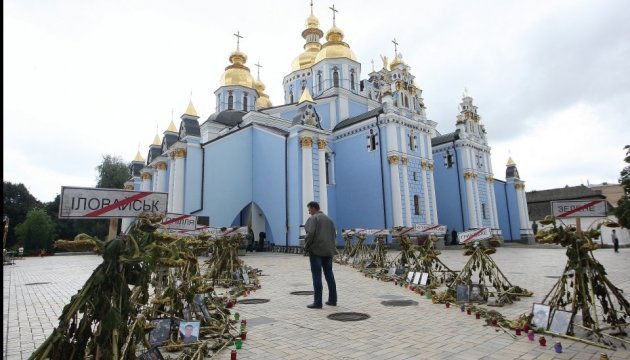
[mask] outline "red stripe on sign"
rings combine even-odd
[[[431,230],[439,227],[442,225],[435,225],[437,226],[430,227],[423,230],[425,232],[429,230]]]
[[[167,225],[173,223],[191,216],[192,215],[181,215],[181,216],[170,219],[167,221],[162,222],[161,225]]]
[[[565,217],[574,213],[582,210],[596,204],[600,202],[602,202],[602,200],[594,200],[596,201],[592,201],[586,204],[569,211],[561,214],[557,217]]]
[[[129,197],[124,199],[118,202],[87,214],[83,217],[92,217],[101,215],[114,209],[123,206],[132,202],[141,199],[153,193],[151,192],[142,192]]]
[[[473,234],[466,240],[463,242],[466,243],[470,241],[474,239],[473,238],[485,230],[485,228],[483,228],[479,230]]]

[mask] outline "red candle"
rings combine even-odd
[[[546,340],[544,336],[542,336],[539,338],[539,342],[540,346],[546,346]]]
[[[519,328],[515,329],[516,333],[516,335],[520,336],[521,334],[521,330],[522,329]]]
[[[476,319],[480,319],[480,313],[476,313],[475,315]]]
[[[236,350],[232,350],[231,353],[231,360],[237,360],[237,354]]]
[[[247,333],[245,332],[241,332],[240,336],[243,341],[247,339],[246,338]]]
[[[446,302],[445,305],[446,308],[450,308],[450,303],[448,302]]]
[[[470,315],[471,315],[471,309],[470,308],[466,310],[467,314]]]

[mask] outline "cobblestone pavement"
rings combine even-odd
[[[552,347],[557,339],[547,335],[547,346],[543,347],[524,336],[513,337],[496,328],[484,326],[485,322],[468,315],[455,306],[446,308],[399,286],[366,277],[349,266],[333,265],[340,299],[337,307],[326,306],[322,309],[307,309],[306,305],[312,302],[312,296],[291,295],[291,291],[312,291],[308,258],[301,255],[266,253],[247,253],[243,258],[248,265],[262,270],[261,289],[250,294],[249,298],[268,299],[266,304],[237,304],[236,309],[248,323],[247,339],[238,353],[238,359],[464,359],[599,359],[601,353],[606,353],[610,359],[630,359],[630,351],[619,347],[614,351],[559,338],[565,350],[559,355]],[[27,359],[56,326],[63,307],[82,286],[102,259],[95,255],[30,258],[15,261],[15,265],[5,265],[3,269],[3,359]],[[535,296],[496,309],[510,319],[530,311],[533,303],[541,301],[556,282],[566,263],[565,249],[552,246],[532,248],[505,246],[491,256],[511,283],[533,291]],[[623,248],[617,255],[610,248],[593,252],[604,266],[613,284],[626,291],[627,299],[630,291],[630,249]],[[460,250],[446,249],[439,258],[452,269],[460,270],[467,260]],[[355,312],[368,314],[370,319],[354,322],[331,321],[326,316],[337,312]],[[406,307],[391,307],[380,304],[386,300],[413,300],[418,304]],[[230,350],[226,349],[213,358],[230,359]],[[324,297],[328,294],[324,284]]]

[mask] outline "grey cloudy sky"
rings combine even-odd
[[[176,126],[191,97],[202,122],[215,108],[214,92],[235,45],[234,32],[242,33],[241,50],[248,55],[248,64],[255,77],[258,60],[263,66],[259,74],[274,105],[282,104],[282,77],[290,72],[292,60],[301,53],[304,42],[300,35],[309,12],[309,0],[264,1],[242,0],[237,2],[142,0],[129,1],[31,0],[4,0],[4,136],[4,181],[24,183],[38,200],[51,202],[64,186],[95,186],[97,167],[105,154],[119,156],[125,161],[131,161],[139,148],[144,157],[156,133],[162,134],[173,116]],[[437,1],[400,0],[394,2],[337,0],[337,24],[362,65],[362,79],[371,69],[371,59],[380,68],[380,54],[393,58],[393,37],[423,92],[429,118],[437,122],[440,133],[453,132],[459,102],[465,87],[478,106],[492,148],[494,176],[504,180],[507,157],[512,156],[529,191],[585,183],[616,183],[623,165],[624,148],[630,141],[630,2],[623,0],[485,1],[443,0]],[[314,11],[325,33],[332,25],[331,2],[314,1]]]

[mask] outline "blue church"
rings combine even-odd
[[[324,35],[312,6],[302,34],[305,49],[292,61],[292,69],[282,80],[284,91],[284,105],[273,106],[259,77],[254,78],[247,65],[247,55],[240,48],[240,36],[237,32],[236,50],[229,55],[227,65],[215,92],[216,110],[206,118],[198,115],[191,101],[183,115],[178,129],[172,121],[161,138],[157,134],[145,159],[139,152],[131,164],[132,177],[125,185],[126,189],[168,192],[168,212],[209,217],[210,226],[250,226],[257,239],[260,232],[265,232],[268,241],[278,246],[299,246],[300,227],[308,217],[306,204],[312,200],[319,201],[322,211],[333,217],[338,229],[360,228],[379,229],[420,224],[445,224],[450,232],[486,227],[506,241],[522,240],[531,237],[524,186],[511,159],[507,165],[505,181],[495,179],[491,171],[491,156],[485,129],[471,97],[465,94],[456,117],[455,132],[442,135],[436,129],[437,123],[427,118],[422,93],[409,66],[395,48],[391,61],[382,55],[382,69],[370,71],[362,80],[362,67],[336,22],[334,6],[332,26]]]

